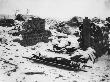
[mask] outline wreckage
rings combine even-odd
[[[50,40],[50,42],[39,45],[40,46],[35,48],[37,48],[37,52],[36,54],[32,54],[32,57],[28,58],[30,57],[24,57],[26,58],[32,61],[32,62],[41,63],[46,65],[53,66],[58,68],[70,70],[75,71],[87,71],[83,69],[86,67],[92,67],[87,65],[88,61],[90,61],[94,62],[95,58],[95,50],[90,47],[86,49],[88,50],[82,51],[84,50],[80,49],[79,44],[80,43],[76,40],[80,39],[78,37],[69,35],[65,36],[65,34],[63,34],[59,33],[56,38],[56,36],[54,36],[50,37],[50,39],[54,37],[54,40],[53,38],[51,42]]]
[[[32,54],[32,57],[28,58],[30,57],[23,57],[28,59],[35,63],[39,63],[47,65],[52,66],[59,68],[64,69],[75,71],[86,71],[85,68],[86,67],[92,68],[90,67],[92,66],[88,66],[87,63],[89,60],[92,61],[93,61],[95,60],[91,58],[95,58],[94,53],[96,52],[91,48],[89,48],[85,51],[79,49],[74,51],[74,53],[70,55],[71,54],[62,54],[57,52],[57,53],[46,50],[48,51],[44,51],[36,54]],[[92,56],[94,57],[91,57]]]
[[[97,31],[101,33],[98,34],[102,34],[102,31],[100,31],[100,27],[95,25],[95,23],[89,23],[92,22],[87,18],[86,19],[84,24],[84,21],[79,23],[78,21],[72,19],[70,22],[65,23],[54,26],[55,29],[53,29],[45,30],[45,20],[40,18],[32,18],[31,20],[27,20],[22,26],[23,30],[19,31],[17,35],[21,35],[22,36],[22,40],[17,40],[18,43],[20,43],[20,45],[25,47],[30,46],[37,48],[35,54],[31,54],[33,55],[30,57],[23,57],[33,61],[31,62],[39,63],[47,65],[52,66],[59,68],[70,70],[77,71],[85,70],[85,67],[90,67],[92,66],[87,63],[91,62],[94,63],[96,58],[97,57],[101,56],[102,51],[105,52],[104,48],[105,49],[107,45],[107,44],[102,42],[103,38],[102,36],[98,36]],[[91,33],[88,31],[89,29],[91,32]],[[44,42],[43,44],[40,42]],[[90,21],[88,22],[87,22],[88,20]],[[75,25],[75,29],[74,27]],[[19,16],[18,17],[19,19]],[[96,29],[97,28],[99,29]],[[92,32],[93,31],[95,32]]]
[[[96,53],[94,49],[90,47],[89,47],[84,50],[80,47],[80,42],[78,41],[80,38],[80,36],[73,35],[76,34],[77,32],[81,32],[77,29],[76,29],[77,31],[73,31],[76,33],[72,33],[74,32],[68,34],[69,31],[67,31],[68,29],[67,30],[63,29],[63,32],[59,32],[55,29],[52,30],[50,30],[52,35],[48,38],[50,42],[42,44],[43,45],[38,48],[37,47],[37,52],[39,53],[33,54],[33,56],[29,58],[30,57],[24,57],[26,58],[33,61],[33,62],[40,63],[47,65],[52,66],[59,68],[70,70],[77,71],[81,71],[81,70],[85,71],[85,67],[92,67],[87,64],[87,63],[91,61],[93,62],[91,63],[94,63],[96,56],[95,58],[95,53]],[[70,29],[70,26],[66,25],[67,29],[69,27]],[[77,33],[79,34],[81,33]],[[65,32],[66,31],[68,32]]]

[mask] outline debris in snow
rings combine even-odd
[[[99,61],[94,61],[98,55],[97,56],[97,51],[103,50],[102,47],[107,45],[106,42],[107,36],[106,38],[105,34],[109,36],[104,26],[108,27],[107,26],[108,22],[104,23],[91,22],[93,23],[93,25],[94,29],[91,31],[95,31],[91,34],[91,46],[89,47],[85,50],[82,49],[80,44],[82,44],[81,39],[81,30],[77,29],[83,24],[83,20],[81,20],[79,24],[81,24],[77,28],[73,25],[76,25],[74,21],[73,22],[75,24],[70,24],[71,23],[70,21],[68,26],[67,24],[66,26],[65,22],[59,26],[57,26],[57,23],[51,25],[47,25],[51,27],[51,30],[48,26],[48,30],[52,35],[48,38],[49,42],[46,43],[42,42],[36,43],[35,45],[31,46],[24,47],[19,44],[19,42],[13,40],[18,39],[22,41],[24,36],[23,35],[23,30],[22,25],[26,21],[21,21],[15,20],[15,26],[9,28],[0,26],[0,52],[0,78],[0,82],[22,82],[20,81],[27,82],[41,82],[49,80],[49,81],[54,82],[64,81],[67,82],[97,82],[101,81],[108,82],[110,81],[110,66],[109,64],[110,58],[108,55],[107,57],[103,56],[102,57],[97,59]],[[66,35],[65,29],[61,29],[64,31],[62,32],[61,32],[56,29],[60,29],[63,26],[68,28],[69,27],[72,32],[69,36],[68,32]],[[93,36],[97,34],[96,32],[99,31],[100,27],[102,31],[101,33],[104,33],[103,36],[104,41],[102,41],[100,37],[98,36]],[[83,69],[81,71],[77,72],[72,71],[68,70],[73,65],[72,69],[76,69],[74,67],[76,66]],[[29,58],[38,61],[39,59],[41,63],[35,63],[31,60],[30,62]],[[61,66],[68,68],[65,70],[57,68]],[[79,32],[79,35],[77,36],[76,37],[76,33]],[[105,42],[103,46],[101,42]],[[54,67],[51,66],[51,64],[54,64]],[[49,32],[46,32],[47,36]],[[108,40],[109,42],[109,38],[108,36]],[[93,43],[97,42],[97,44]],[[97,40],[100,39],[101,41]],[[78,25],[78,20],[77,23]],[[18,34],[15,33],[17,32]],[[49,63],[47,62],[50,61]]]

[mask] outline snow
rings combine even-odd
[[[58,39],[58,38],[54,36],[52,37],[57,39],[53,39],[52,42],[46,43],[39,43],[33,46],[25,47],[21,46],[19,43],[11,41],[16,38],[13,38],[15,37],[9,35],[9,34],[5,32],[5,34],[3,31],[3,33],[0,37],[3,37],[7,39],[7,43],[9,44],[4,44],[0,43],[0,82],[61,82],[99,82],[110,82],[110,56],[108,55],[103,55],[102,57],[98,58],[97,62],[94,63],[94,64],[90,61],[89,60],[88,65],[92,65],[92,68],[86,68],[87,72],[82,72],[84,71],[78,72],[70,71],[57,68],[48,66],[42,64],[34,63],[33,62],[26,59],[23,57],[31,57],[33,53],[37,55],[39,53],[43,54],[45,56],[49,55],[47,56],[53,57],[56,55],[60,57],[64,57],[67,58],[68,56],[68,54],[59,54],[51,52],[51,53],[46,50],[48,49],[52,49],[53,44],[59,44],[60,47],[67,45],[67,42],[70,41],[70,42],[75,45],[70,45],[70,47],[73,47],[78,48],[78,37],[72,36],[68,36],[68,38],[66,38]],[[89,48],[85,51],[80,50],[74,54],[72,55],[78,54],[76,53],[81,54],[85,57],[93,56],[93,57],[90,58],[96,58],[94,57],[93,53],[96,52],[91,48]],[[28,72],[37,72],[38,74],[29,75],[25,74]],[[58,40],[62,41],[59,43]],[[89,53],[91,54],[88,54]]]
[[[2,63],[5,63],[0,61],[0,65],[1,65],[0,67],[3,67],[3,65],[9,66],[5,68],[7,69],[5,70],[0,68],[0,74],[3,76],[0,76],[0,82],[42,82],[46,81],[51,82],[60,82],[58,81],[65,82],[76,82],[74,81],[79,82],[99,82],[103,79],[105,79],[105,81],[103,82],[108,82],[110,81],[109,77],[110,79],[110,61],[107,60],[110,60],[107,56],[104,56],[98,59],[100,60],[96,62],[93,66],[93,68],[89,69],[88,68],[88,72],[80,72],[76,73],[73,71],[69,71],[61,69],[56,68],[54,67],[50,67],[42,64],[32,63],[28,60],[23,58],[24,55],[25,57],[28,49],[28,52],[32,52],[31,48],[27,48],[27,49],[21,46],[18,45],[20,44],[15,45],[20,47],[15,47],[13,45],[13,49],[12,47],[8,47],[7,45],[7,47],[11,49],[6,53],[12,52],[14,53],[12,54],[7,54],[7,60],[4,56],[3,58],[8,61],[12,63],[16,64],[15,62],[17,62],[17,64],[18,67],[16,72],[11,72],[10,76],[7,75],[8,71],[14,68],[9,67],[13,65],[8,64],[3,64],[2,66]],[[44,74],[40,74],[28,75],[24,74],[27,72],[44,72]],[[19,51],[12,50],[15,48],[20,50]],[[9,60],[8,58],[13,58],[13,60]],[[16,53],[22,54],[22,55],[17,55],[18,54]],[[18,58],[15,57],[16,55],[18,56]],[[108,77],[104,76],[107,75],[108,75]],[[24,52],[26,54],[23,54]],[[14,52],[12,51],[16,51]],[[107,63],[108,61],[108,65]]]

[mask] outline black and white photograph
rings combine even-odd
[[[0,82],[110,82],[110,0],[0,0]]]

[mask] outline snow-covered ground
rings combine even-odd
[[[33,53],[34,54],[37,54],[39,49],[45,50],[47,44],[42,43],[38,45],[39,46],[42,48],[35,48],[36,46],[24,47],[19,44],[19,43],[10,41],[15,37],[10,36],[6,33],[7,34],[1,35],[8,39],[8,43],[7,45],[3,44],[0,44],[0,82],[110,82],[110,56],[106,55],[104,55],[97,60],[92,66],[92,68],[87,68],[85,69],[89,72],[77,72],[65,70],[53,67],[47,66],[42,64],[34,63],[28,60],[23,57],[31,57]]]
[[[46,81],[51,82],[83,82],[109,82],[110,80],[110,57],[109,57],[105,55],[98,59],[98,60],[93,66],[93,68],[88,69],[87,68],[88,72],[77,72],[77,73],[73,71],[69,71],[61,69],[55,68],[56,67],[51,67],[41,64],[33,63],[30,61],[22,57],[25,56],[31,56],[32,53],[36,53],[35,49],[34,51],[30,49],[22,47],[18,44],[15,46],[8,46],[2,47],[0,48],[2,52],[1,52],[0,67],[0,82],[42,82]],[[30,73],[34,72],[33,73],[33,74]]]

